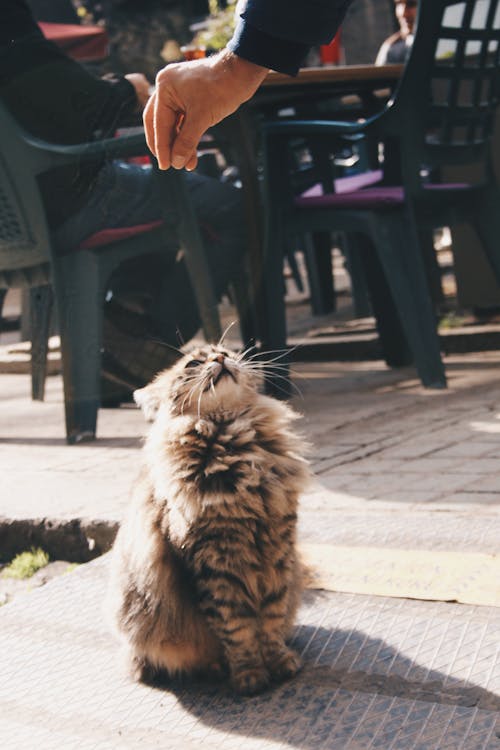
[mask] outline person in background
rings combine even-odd
[[[409,56],[413,42],[418,6],[417,0],[395,0],[395,13],[400,27],[399,31],[392,35],[383,42],[377,55],[375,62],[376,65],[394,64],[401,64],[406,62]]]
[[[241,7],[241,14],[233,36],[226,48],[216,55],[202,59],[168,65],[160,71],[156,78],[156,88],[144,111],[144,121],[148,145],[162,169],[175,168],[195,169],[197,162],[197,146],[203,133],[233,112],[244,102],[250,99],[271,69],[291,75],[295,75],[311,46],[329,43],[335,35],[352,0],[315,0],[313,9],[305,0],[247,0]]]
[[[133,124],[140,115],[150,93],[150,84],[142,74],[133,73],[123,77],[97,78],[43,37],[25,0],[3,0],[0,29],[0,100],[25,130],[46,141],[64,144],[84,143],[112,136],[120,125]],[[146,383],[158,370],[172,362],[168,349],[154,342],[154,338],[174,346],[179,344],[179,335],[187,342],[199,329],[200,321],[195,298],[183,258],[167,259],[160,252],[146,258],[136,259],[121,267],[109,282],[105,308],[103,370],[106,380],[117,384],[119,392],[128,393]],[[146,224],[163,217],[165,207],[160,205],[151,167],[119,161],[98,161],[86,164],[59,168],[41,176],[40,185],[48,222],[56,245],[65,251],[75,250],[85,238],[103,229]],[[204,238],[216,293],[221,296],[231,279],[241,272],[245,243],[242,203],[239,189],[199,174],[188,174],[187,184]]]

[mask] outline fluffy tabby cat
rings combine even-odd
[[[301,588],[300,571],[295,549],[297,499],[310,477],[301,442],[290,428],[297,415],[286,404],[258,393],[259,365],[219,346],[205,346],[184,357],[171,369],[159,374],[151,384],[135,393],[136,400],[153,423],[143,449],[143,466],[133,494],[131,507],[114,544],[110,595],[115,624],[126,644],[134,677],[149,680],[162,673],[170,675],[204,672],[229,675],[233,688],[240,694],[255,694],[273,681],[289,678],[300,668],[299,658],[285,643],[298,604]]]

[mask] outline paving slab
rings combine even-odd
[[[297,678],[251,699],[234,696],[225,684],[181,683],[152,687],[130,682],[122,672],[117,645],[108,633],[102,613],[108,562],[106,555],[0,608],[0,746],[5,750],[25,748],[81,750],[213,748],[283,749],[288,748],[343,750],[378,748],[385,750],[495,750],[500,747],[498,715],[500,710],[500,609],[310,591],[306,594],[292,642],[304,658],[304,669]]]

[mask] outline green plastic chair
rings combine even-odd
[[[268,212],[261,302],[265,324],[261,336],[263,349],[286,347],[286,318],[283,298],[277,294],[286,232],[347,231],[350,238],[360,237],[377,323],[386,360],[391,366],[414,362],[422,382],[426,387],[445,388],[446,382],[430,288],[429,265],[422,240],[431,228],[471,221],[479,235],[496,277],[500,280],[500,191],[494,175],[491,154],[491,136],[499,96],[500,16],[498,0],[420,0],[417,30],[412,52],[396,92],[382,112],[362,122],[303,121],[267,123],[264,128],[265,203]],[[383,144],[385,157],[381,162],[382,183],[341,195],[320,190],[294,198],[289,188],[286,166],[289,142],[298,137],[317,138],[332,151],[341,148],[347,138],[366,139],[372,153],[374,144]],[[479,177],[473,185],[461,175],[460,170],[474,166]]]
[[[175,207],[178,219],[176,230],[172,231],[172,219],[127,238],[90,248],[56,250],[47,222],[36,176],[57,166],[98,159],[120,159],[149,153],[142,134],[72,146],[62,146],[41,141],[22,131],[5,107],[0,104],[0,130],[2,137],[0,152],[0,289],[27,287],[31,289],[32,323],[32,393],[35,398],[43,398],[50,311],[51,288],[54,290],[60,330],[67,442],[74,443],[95,438],[100,395],[100,357],[102,330],[102,313],[106,282],[115,268],[127,259],[155,252],[170,253],[174,258],[181,247],[184,251],[188,270],[197,299],[205,337],[210,341],[219,340],[221,333],[217,304],[203,243],[182,173],[172,170],[165,172],[155,171],[159,189],[164,195],[163,205],[170,210]]]

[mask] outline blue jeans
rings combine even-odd
[[[58,246],[65,249],[75,248],[87,237],[103,229],[131,226],[152,222],[162,218],[162,208],[155,186],[151,167],[117,161],[104,166],[89,194],[85,207],[67,220],[54,234]],[[109,292],[119,301],[128,298],[142,298],[152,319],[153,334],[174,345],[178,343],[177,330],[187,342],[198,329],[200,323],[196,302],[183,259],[167,260],[160,253],[128,261],[109,279]],[[188,173],[186,177],[189,193],[202,231],[216,294],[220,297],[230,280],[240,273],[245,251],[245,235],[241,193],[237,188],[197,173]]]

